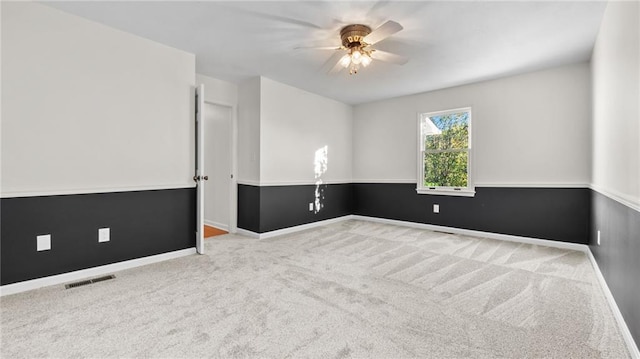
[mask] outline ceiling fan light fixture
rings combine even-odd
[[[365,25],[359,24],[354,24],[352,25],[348,25],[342,28],[340,34],[342,45],[346,48],[351,48],[354,46],[358,46],[364,43],[363,39],[371,33],[371,28]]]
[[[346,55],[341,58],[340,63],[344,68],[349,68],[349,74],[357,74],[360,66],[367,67],[372,61],[371,54],[370,56],[371,50],[366,50],[361,46],[353,46]]]
[[[389,20],[372,32],[371,27],[361,24],[354,24],[343,27],[340,32],[340,38],[343,45],[336,49],[347,52],[338,61],[328,73],[338,72],[342,68],[348,68],[350,74],[357,74],[360,68],[369,66],[373,60],[372,54],[376,51],[372,46],[402,29],[401,25],[394,21]],[[382,51],[377,53],[376,60],[400,64],[406,63],[407,59],[399,55]]]
[[[358,72],[360,65],[367,66],[371,61],[368,51],[364,50],[364,48],[369,45],[363,40],[365,36],[371,33],[371,28],[365,25],[359,24],[355,24],[349,25],[341,29],[342,48],[347,50],[347,55],[340,60],[340,64],[344,67],[349,69],[349,74],[355,74]]]

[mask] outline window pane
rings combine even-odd
[[[425,134],[425,150],[437,150],[460,149],[464,149],[468,148],[469,128],[469,112],[461,112],[459,113],[454,113],[441,116],[433,116],[424,118],[423,126],[423,130]]]
[[[455,152],[424,153],[424,187],[467,187],[468,183],[467,175],[468,155],[468,151],[459,151]]]

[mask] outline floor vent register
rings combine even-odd
[[[115,275],[108,275],[106,276],[100,277],[88,280],[85,280],[68,284],[64,286],[66,289],[70,289],[79,287],[108,280],[115,279]]]

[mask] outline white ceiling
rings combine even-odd
[[[599,1],[508,1],[496,2],[474,1],[407,1],[327,1],[193,2],[189,1],[171,2],[90,1],[86,2],[48,2],[47,5],[195,54],[198,73],[237,83],[254,76],[261,75],[280,82],[350,104],[354,104],[460,85],[564,64],[587,61],[590,57],[606,4]],[[352,77],[345,70],[333,76],[326,73],[331,66],[327,62],[334,50],[295,49],[300,46],[340,46],[339,30],[349,23],[362,23],[374,28],[388,20],[394,20],[403,25],[404,30],[379,43],[374,47],[409,57],[409,63],[401,66],[376,61]]]

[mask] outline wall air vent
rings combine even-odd
[[[437,230],[433,230],[433,232],[437,233],[448,234],[453,235],[456,233],[443,231]]]
[[[88,280],[85,280],[65,285],[65,289],[69,289],[87,285],[108,280],[115,279],[115,275],[108,275],[106,276],[100,277]]]

